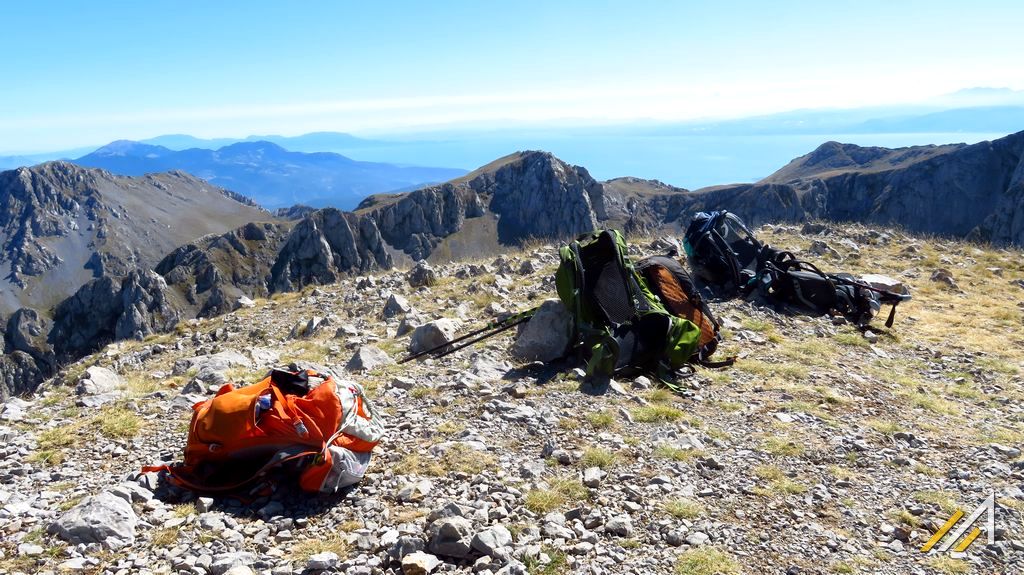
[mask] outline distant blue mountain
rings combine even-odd
[[[139,141],[140,143],[161,146],[174,150],[183,150],[191,148],[200,148],[215,149],[241,142],[271,142],[291,151],[302,152],[319,152],[330,151],[337,152],[349,149],[388,145],[388,142],[361,138],[340,132],[315,132],[296,136],[264,135],[255,135],[244,138],[225,138],[203,139],[183,134],[163,135]]]
[[[102,168],[114,173],[133,176],[172,170],[183,170],[219,186],[246,195],[270,210],[300,204],[318,207],[332,206],[342,209],[352,209],[364,198],[372,194],[446,181],[467,173],[463,169],[423,167],[407,167],[384,163],[357,161],[335,153],[306,153],[289,151],[274,143],[261,141],[235,143],[215,150],[198,148],[176,151],[162,146],[121,139],[73,161],[84,166]]]

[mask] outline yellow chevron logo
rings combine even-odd
[[[981,533],[981,528],[975,527],[971,532],[961,539],[965,532],[980,519],[982,515],[986,515],[985,531],[990,544],[994,542],[994,493],[989,495],[987,499],[971,513],[963,523],[947,538],[947,534],[966,514],[961,510],[957,509],[939,530],[921,547],[920,551],[926,553],[930,551],[941,541],[945,538],[947,540],[936,550],[940,552],[947,552],[958,540],[959,542],[952,552],[963,553],[976,540]]]

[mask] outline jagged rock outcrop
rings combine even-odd
[[[364,201],[357,212],[373,217],[387,242],[416,260],[425,259],[436,250],[441,241],[462,231],[469,219],[491,216],[497,223],[486,233],[497,237],[483,238],[476,235],[463,241],[485,251],[488,246],[513,245],[531,238],[564,239],[593,229],[604,222],[627,223],[640,209],[640,204],[625,196],[609,195],[603,184],[593,179],[585,168],[569,165],[547,152],[530,151],[516,153],[491,163],[457,180],[398,196],[373,196]]]
[[[40,367],[32,356],[22,351],[16,351],[0,356],[0,400],[15,396],[27,394],[34,391],[39,382],[49,375],[48,371]]]
[[[334,283],[343,274],[351,272],[365,272],[378,269],[390,269],[393,265],[393,260],[387,250],[375,220],[366,216],[327,208],[312,214],[300,222],[292,229],[271,270],[270,291],[292,291],[312,283]]]
[[[1007,244],[1024,245],[1024,191],[1021,186],[1024,179],[1024,131],[997,140],[970,145],[925,146],[895,149],[867,148],[830,142],[793,162],[757,184],[717,187],[674,198],[666,215],[666,221],[686,219],[693,211],[724,208],[735,212],[753,225],[774,221],[800,221],[808,219],[861,222],[879,225],[898,225],[915,232],[961,237]]]
[[[31,167],[0,172],[0,313],[10,313],[19,308],[50,309],[89,280],[106,275],[121,276],[138,267],[148,268],[177,246],[209,233],[220,233],[247,222],[270,219],[268,213],[253,205],[251,201],[182,172],[152,174],[137,178],[115,176],[103,170],[84,168],[68,162],[51,162]]]
[[[77,357],[112,341],[133,338],[138,338],[172,329],[177,323],[180,317],[179,309],[169,300],[167,285],[163,277],[152,271],[134,270],[120,280],[109,277],[100,278],[82,286],[74,296],[63,302],[56,308],[54,315],[54,327],[50,333],[49,340],[59,357]]]
[[[50,322],[35,310],[30,308],[23,308],[18,310],[8,319],[4,336],[5,344],[4,353],[11,353],[15,351],[23,352],[31,356],[42,365],[48,365],[52,360],[52,347],[47,341],[47,336],[50,326]]]
[[[564,238],[595,229],[599,221],[608,220],[603,185],[593,179],[585,168],[566,164],[549,153],[530,152],[517,162],[511,162],[493,171],[485,171],[470,182],[470,187],[480,194],[490,198],[488,208],[499,215],[498,228],[499,242],[513,244],[528,238]]]
[[[381,231],[381,235],[387,243],[411,256],[415,261],[426,258],[441,239],[460,230],[466,219],[483,215],[484,207],[477,193],[465,184],[447,184],[422,189],[404,195],[395,201],[374,209],[370,213]],[[374,197],[362,203],[361,208],[374,205]]]
[[[236,308],[240,297],[266,297],[270,293],[268,282],[271,270],[286,239],[290,227],[289,223],[250,223],[224,234],[205,237],[180,247],[167,256],[155,267],[155,271],[196,310],[199,317],[207,317],[229,312]]]

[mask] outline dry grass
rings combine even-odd
[[[453,473],[461,473],[471,475],[476,475],[491,467],[495,464],[494,457],[487,453],[474,450],[462,444],[457,443],[450,446],[439,456],[435,456],[425,453],[414,452],[406,455],[393,467],[395,473],[401,475],[421,475],[438,477]]]
[[[712,546],[708,546],[686,550],[678,556],[675,567],[675,575],[731,575],[739,573],[739,566],[735,559],[727,552]]]
[[[534,513],[543,514],[555,510],[567,504],[577,503],[586,500],[589,495],[587,488],[578,480],[571,478],[556,478],[549,481],[547,489],[535,489],[527,492],[525,499],[525,507]]]
[[[607,449],[593,447],[585,450],[579,461],[579,465],[584,468],[595,467],[604,469],[614,464],[618,458],[617,454]]]
[[[338,557],[344,559],[348,554],[349,550],[349,546],[345,541],[343,533],[318,532],[319,539],[305,539],[296,543],[291,548],[291,558],[299,564],[302,565],[306,564],[311,556],[321,553],[330,552],[336,553]]]
[[[665,501],[661,507],[667,514],[677,519],[685,519],[692,520],[704,514],[705,510],[703,506],[698,502],[691,499],[683,498],[676,498]]]
[[[609,429],[615,426],[616,420],[614,413],[608,410],[589,412],[585,417],[589,424],[598,430]]]
[[[631,413],[634,420],[639,423],[649,423],[668,422],[677,420],[683,417],[683,412],[676,408],[666,405],[657,404],[633,409]]]

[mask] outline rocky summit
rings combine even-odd
[[[877,324],[863,333],[841,320],[766,306],[756,298],[711,302],[726,329],[722,355],[739,357],[734,367],[682,374],[679,395],[642,376],[595,385],[582,379],[573,360],[555,358],[565,317],[553,302],[557,246],[539,244],[494,257],[433,265],[410,276],[411,265],[388,270],[370,266],[360,276],[249,300],[218,316],[180,320],[173,331],[113,343],[59,370],[31,397],[8,399],[0,408],[0,573],[376,574],[613,574],[880,573],[885,575],[1024,572],[1024,457],[1024,266],[1021,252],[950,240],[924,241],[897,230],[819,223],[759,227],[760,238],[834,270],[880,274],[907,287],[915,298],[901,307],[892,330]],[[295,361],[363,384],[388,428],[363,481],[341,496],[310,497],[283,480],[272,493],[237,499],[201,496],[169,487],[142,467],[181,459],[192,405],[228,382],[254,383],[270,366]],[[535,321],[440,359],[395,363],[428,339],[442,344],[500,314],[543,304],[547,311]],[[994,495],[994,542],[982,535],[963,555],[918,551],[957,508],[969,512]],[[203,244],[210,253],[236,253],[277,237],[254,230]],[[331,268],[315,250],[290,260],[288,278]],[[664,243],[633,234],[632,255],[655,253]],[[102,289],[143,292],[157,279],[140,277]],[[29,341],[43,318],[24,313],[15,322]],[[219,266],[183,252],[179,266]],[[112,329],[141,327],[126,318],[123,309]]]
[[[6,229],[0,263],[7,259],[12,270],[0,295],[6,306],[4,356],[0,361],[0,397],[31,391],[56,365],[71,362],[109,342],[173,329],[180,321],[225,313],[252,299],[336,282],[343,277],[427,262],[469,261],[535,242],[562,241],[599,227],[615,227],[634,235],[681,233],[697,210],[729,209],[751,222],[862,221],[877,225],[896,225],[912,231],[1018,246],[1024,243],[1021,224],[1024,132],[970,146],[957,144],[896,149],[866,148],[829,142],[758,183],[716,187],[692,192],[656,181],[627,177],[597,182],[587,170],[540,151],[516,152],[446,183],[406,193],[370,196],[353,213],[334,209],[285,211],[286,220],[275,220],[238,197],[177,171],[133,180],[60,162],[3,173],[12,192],[0,198],[0,231]],[[209,224],[224,202],[234,206],[232,215]],[[190,203],[212,199],[217,201],[198,211]],[[249,222],[226,231],[223,224],[240,220]]]

